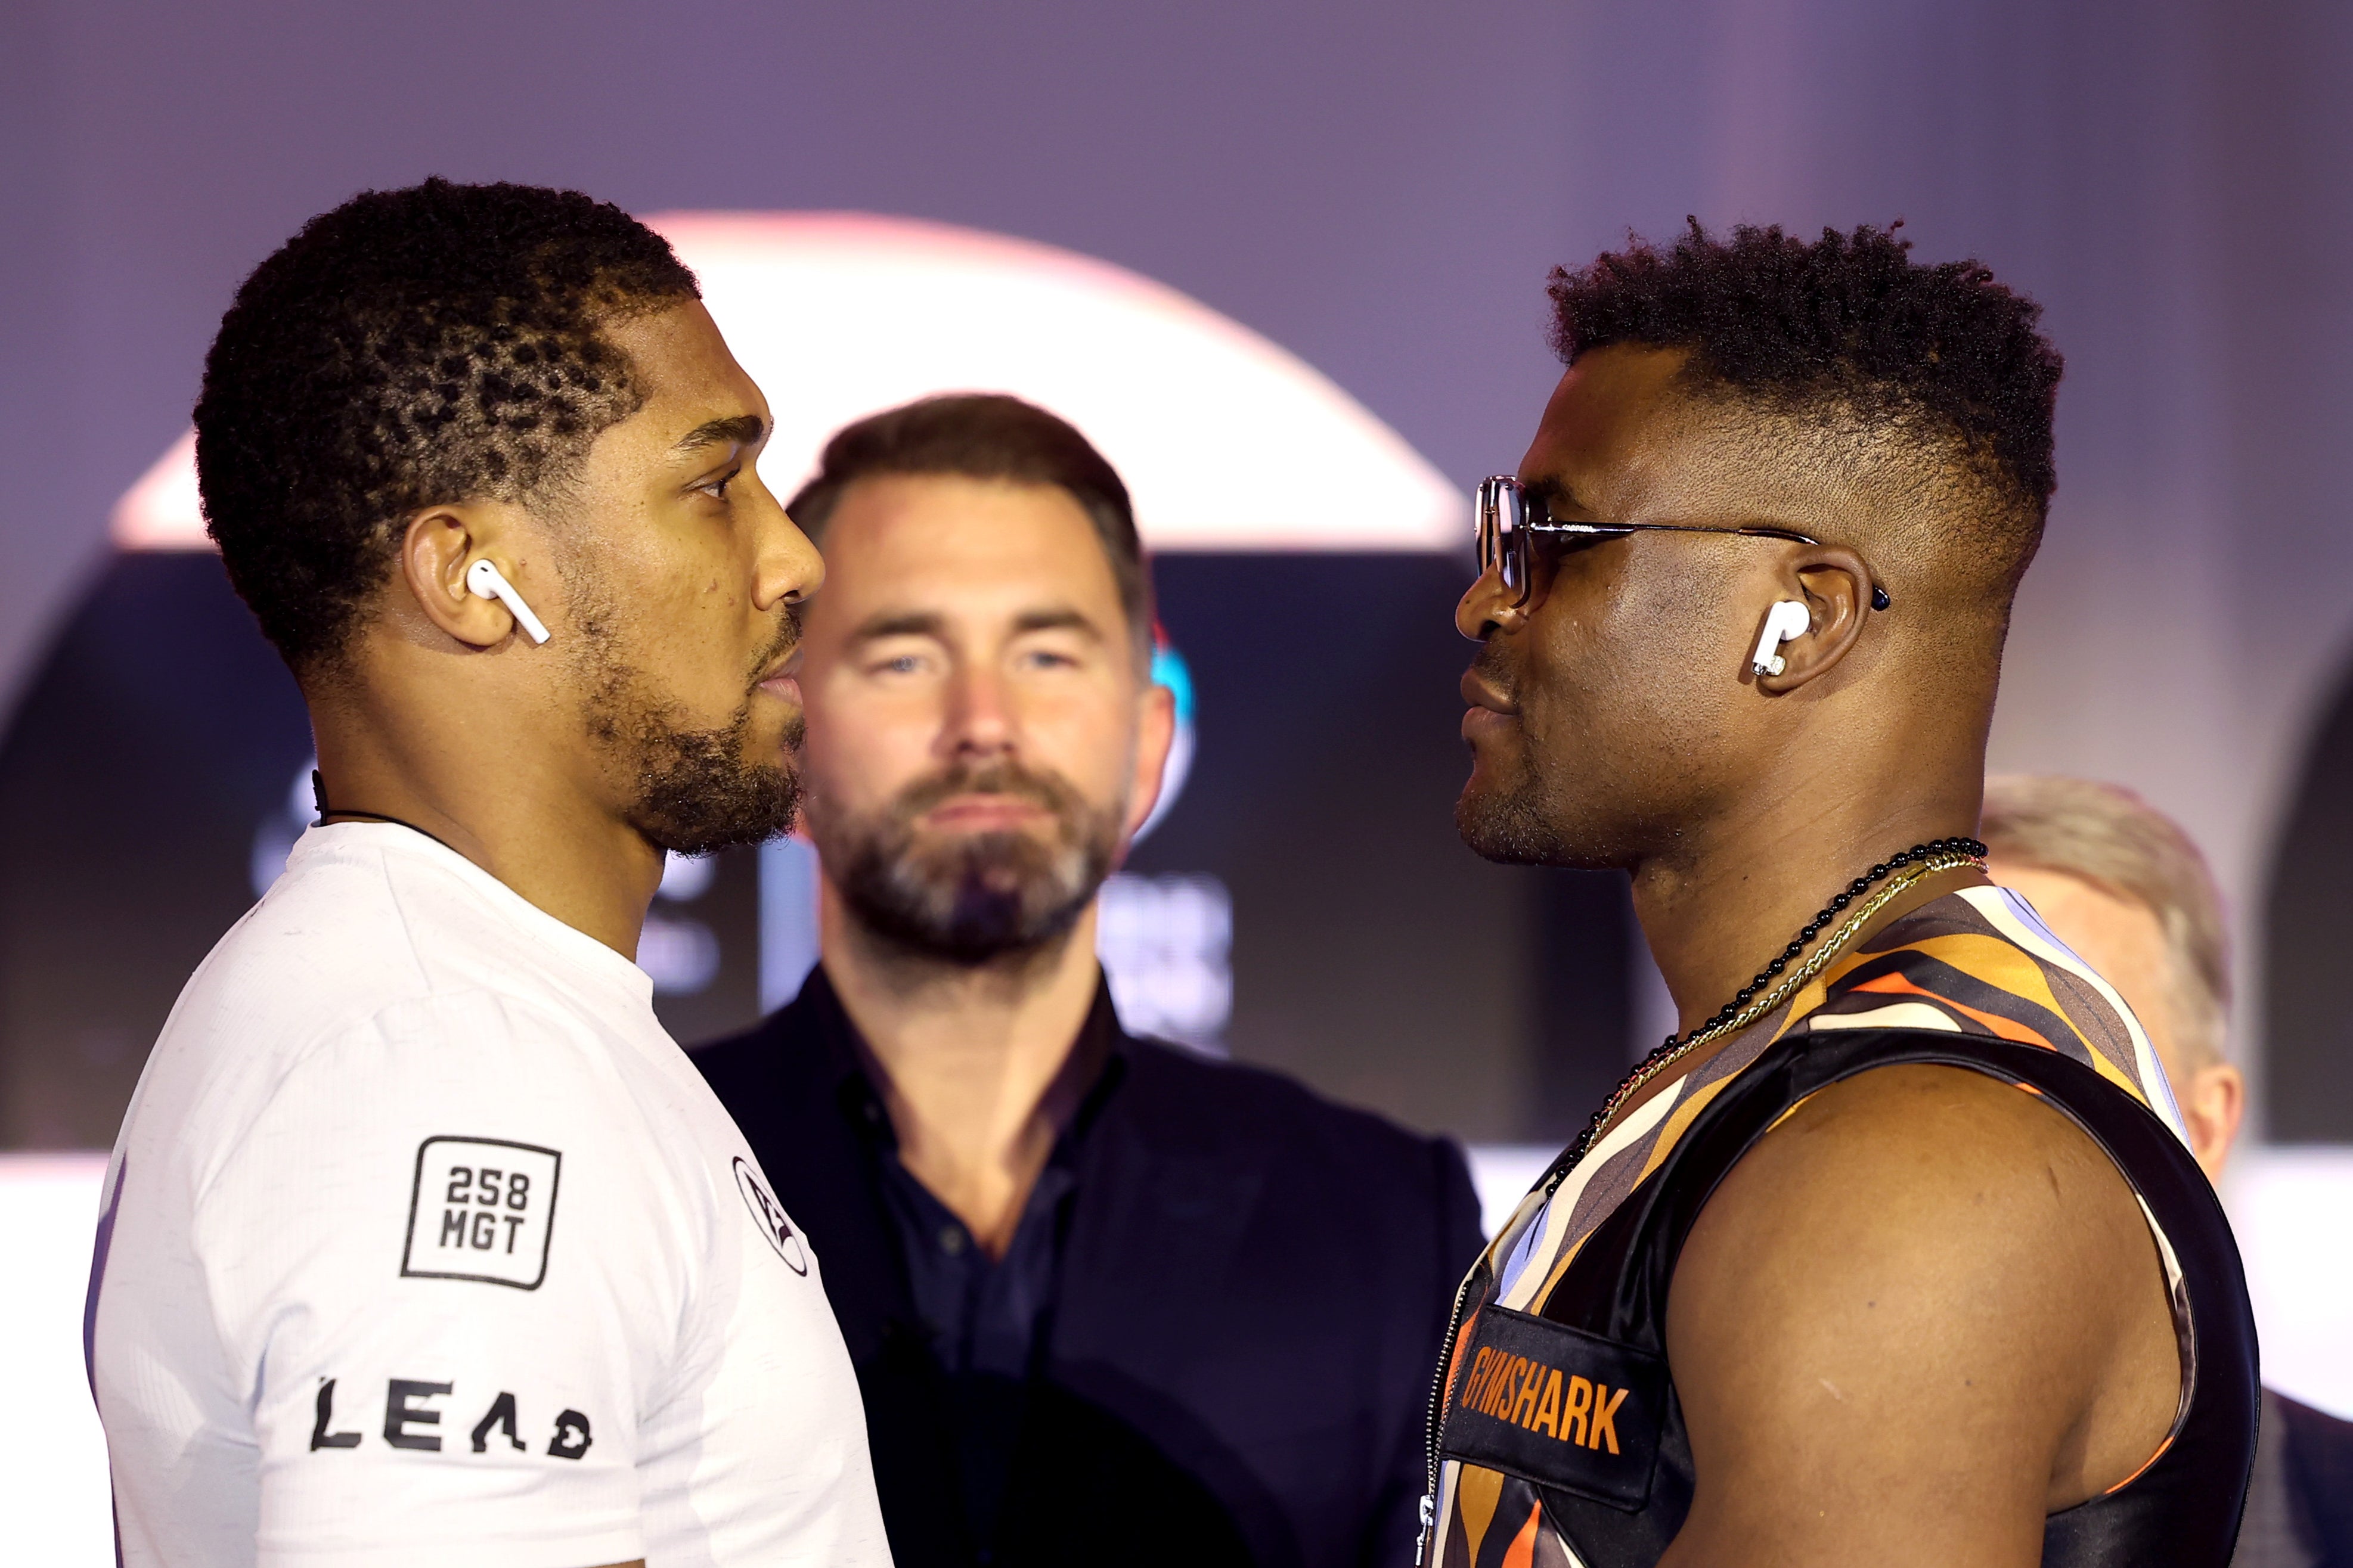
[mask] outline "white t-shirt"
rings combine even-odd
[[[393,825],[337,825],[307,832],[277,885],[217,945],[182,994],[147,1065],[114,1152],[100,1229],[90,1331],[93,1384],[109,1443],[122,1558],[132,1568],[319,1564],[355,1568],[590,1568],[644,1557],[649,1565],[888,1564],[858,1384],[806,1242],[784,1214],[731,1119],[655,1017],[644,973],[426,837]]]

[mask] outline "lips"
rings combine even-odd
[[[1036,820],[1050,817],[1051,814],[1034,802],[1015,795],[993,793],[972,793],[950,796],[923,814],[921,820],[933,828],[982,832],[1020,826]]]
[[[1467,705],[1474,709],[1482,710],[1503,717],[1516,717],[1516,705],[1499,690],[1481,670],[1474,667],[1465,670],[1460,683],[1460,692]]]
[[[755,688],[797,705],[802,700],[797,679],[801,650],[797,645],[792,650],[776,659],[755,681]]]

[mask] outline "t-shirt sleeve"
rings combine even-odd
[[[259,1564],[363,1568],[588,1568],[642,1557],[636,1449],[641,1414],[659,1402],[686,1310],[699,1216],[593,1035],[581,1023],[492,995],[472,994],[404,1005],[312,1049],[288,1073],[196,1194],[195,1241],[217,1331],[253,1411],[259,1486]]]

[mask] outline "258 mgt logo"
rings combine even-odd
[[[545,1279],[562,1155],[554,1150],[498,1139],[436,1136],[419,1145],[401,1274],[406,1277],[465,1279],[535,1290]]]

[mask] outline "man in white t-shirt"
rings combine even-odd
[[[612,1564],[887,1564],[858,1389],[810,1253],[730,1119],[657,1021],[633,951],[665,858],[768,837],[794,810],[796,609],[823,569],[753,468],[770,420],[664,241],[617,210],[568,192],[434,183],[361,196],[314,221],[245,282],[210,353],[195,418],[205,510],[232,580],[302,685],[319,748],[321,814],[276,885],[197,970],[153,1050],[117,1145],[99,1232],[87,1340],[127,1564],[578,1568]]]

